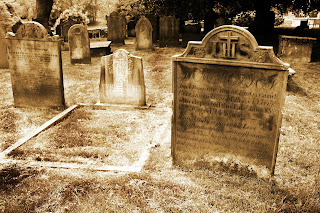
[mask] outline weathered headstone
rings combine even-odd
[[[316,42],[316,38],[306,37],[288,36],[284,35],[280,35],[279,38],[279,42],[278,57],[280,57],[283,61],[291,63],[292,62],[298,62],[302,63],[309,62],[311,61],[312,49],[313,44]]]
[[[81,64],[90,64],[91,62],[90,49],[90,44],[89,35],[86,27],[82,24],[77,24],[72,26],[69,30],[68,35],[69,48],[70,56],[70,60],[72,64],[80,63]]]
[[[6,33],[4,25],[0,24],[0,68],[4,69],[9,68],[9,64],[7,52],[7,44],[5,38]]]
[[[135,31],[136,33],[137,49],[153,49],[153,45],[152,32],[153,31],[152,26],[150,22],[146,17],[142,16],[138,21],[136,25]]]
[[[100,103],[113,104],[120,104],[140,106],[144,106],[146,103],[145,86],[143,68],[142,62],[142,58],[131,55],[130,53],[123,49],[118,49],[111,55],[101,57],[101,66],[100,89]]]
[[[145,17],[148,18],[148,19],[152,25],[152,30],[153,28],[152,35],[153,43],[156,43],[159,38],[159,17],[155,16],[152,14],[146,14]]]
[[[112,12],[108,18],[108,40],[112,41],[114,43],[123,43],[124,45],[124,41],[126,36],[126,21],[125,17],[115,12]]]
[[[160,46],[160,47],[171,46],[178,46],[179,44],[179,20],[172,16],[167,16],[163,17],[160,17],[159,26]]]
[[[65,105],[64,96],[63,79],[61,55],[61,48],[59,38],[49,36],[46,29],[40,24],[36,22],[26,22],[19,27],[16,33],[17,34],[9,33],[7,35],[9,62],[14,101],[15,106],[20,107],[62,107]]]
[[[260,47],[253,36],[246,29],[235,26],[227,25],[216,28],[208,33],[201,42],[190,42],[183,54],[173,57],[174,87],[174,95],[172,129],[172,148],[173,162],[178,165],[191,168],[214,168],[218,165],[228,165],[234,168],[244,167],[254,169],[259,175],[269,174],[274,172],[281,123],[281,109],[284,103],[289,65],[281,61],[274,55],[272,47]]]

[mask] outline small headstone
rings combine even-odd
[[[137,49],[153,49],[152,31],[152,26],[150,22],[146,17],[142,16],[137,23],[135,28],[137,43]]]
[[[178,46],[179,44],[179,20],[172,16],[167,16],[163,17],[160,17],[159,26],[160,46],[160,47],[171,46]]]
[[[145,86],[143,69],[142,58],[131,55],[130,53],[123,49],[118,49],[111,55],[101,57],[101,65],[100,88],[100,103],[111,104],[121,104],[139,106],[144,106],[146,103]]]
[[[62,70],[61,49],[59,38],[49,36],[46,29],[40,24],[36,22],[25,22],[17,30],[16,34],[8,33],[7,35],[9,62],[14,101],[15,106],[20,107],[64,107],[65,103],[64,99],[63,76]]]
[[[0,67],[1,69],[5,69],[9,68],[9,64],[7,52],[7,44],[5,39],[6,31],[4,25],[0,24]]]
[[[115,12],[112,12],[108,18],[108,40],[112,41],[114,43],[123,43],[124,45],[124,41],[126,36],[126,21],[125,17]]]
[[[173,57],[174,87],[172,138],[172,148],[173,162],[178,165],[191,168],[214,168],[219,165],[230,166],[231,170],[243,167],[254,170],[261,176],[273,174],[275,166],[281,123],[281,109],[284,103],[289,65],[281,61],[274,55],[272,47],[260,47],[250,32],[241,27],[226,25],[209,32],[201,42],[189,42],[187,49],[180,55]]]
[[[279,43],[278,56],[284,61],[289,63],[293,62],[304,63],[309,62],[311,61],[312,49],[313,45],[316,41],[317,39],[316,38],[306,37],[288,36],[284,35],[280,35],[279,38]]]
[[[80,24],[75,24],[77,25],[73,25],[69,30],[68,35],[69,48],[71,65],[72,64],[77,64],[75,63],[86,64],[90,64],[91,62],[90,49],[90,44],[89,35],[87,29],[84,25]]]

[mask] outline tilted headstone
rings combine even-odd
[[[100,103],[113,104],[120,104],[140,106],[144,106],[146,103],[145,86],[143,69],[142,58],[131,55],[130,53],[123,49],[118,49],[111,55],[101,57],[101,65],[100,88]]]
[[[160,47],[169,46],[178,46],[179,44],[179,20],[172,16],[167,16],[163,17],[160,17],[159,26],[160,46]]]
[[[7,45],[5,37],[6,35],[6,31],[4,25],[0,24],[0,68],[5,69],[9,68],[9,64],[7,52]]]
[[[69,48],[70,56],[70,60],[72,64],[80,63],[81,64],[90,64],[91,62],[90,49],[90,44],[89,35],[86,27],[82,24],[77,24],[72,26],[69,30],[68,35]]]
[[[150,22],[146,17],[142,16],[139,20],[136,25],[135,31],[136,33],[137,49],[153,49],[152,30],[153,32],[152,26]]]
[[[312,48],[317,39],[316,38],[306,37],[288,36],[284,35],[280,35],[279,38],[279,42],[278,55],[283,61],[291,63],[292,62],[301,62],[299,63],[311,62]]]
[[[214,168],[221,163],[236,168],[251,168],[261,176],[273,174],[275,166],[281,123],[281,109],[284,103],[289,65],[279,60],[274,54],[272,47],[260,47],[253,36],[245,29],[237,26],[225,25],[217,28],[209,32],[201,42],[190,42],[183,54],[173,57],[174,95],[172,129],[172,148],[173,162],[178,165],[193,168]]]
[[[126,36],[126,22],[125,17],[115,12],[112,12],[108,18],[108,40],[112,41],[114,43],[123,43],[124,45],[124,41]]]
[[[59,38],[49,36],[46,29],[40,24],[36,22],[25,22],[17,30],[16,34],[8,33],[7,35],[9,62],[14,101],[15,106],[20,107],[62,107],[65,105],[64,96],[63,79],[61,55],[61,48]]]

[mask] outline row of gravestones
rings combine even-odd
[[[138,21],[135,27],[135,33],[138,41],[142,43],[141,45],[149,47],[151,42],[146,43],[143,41],[145,38],[150,39],[154,43],[157,38],[158,27],[159,27],[159,31],[160,47],[169,46],[179,46],[179,20],[172,16],[160,17],[159,25],[154,17],[147,16],[149,17],[142,16]],[[115,43],[124,43],[126,36],[126,21],[125,17],[117,14],[116,12],[110,14],[108,18],[108,39]],[[141,33],[142,30],[145,33]]]
[[[87,29],[84,25],[80,24],[75,25],[71,26],[68,32],[68,40],[69,44],[70,60],[72,64],[80,63],[85,64],[91,64],[90,47],[90,42],[88,33]],[[152,34],[152,26],[148,19],[143,16],[139,20],[136,26],[137,38],[137,50],[146,49],[153,49]],[[119,40],[114,39],[115,42]],[[113,34],[110,35],[113,36]]]
[[[250,165],[253,171],[271,174],[274,172],[281,125],[281,109],[284,103],[289,65],[282,62],[274,54],[272,48],[259,46],[253,36],[244,28],[233,26],[223,26],[209,32],[201,42],[190,42],[187,48],[181,55],[173,56],[173,92],[174,96],[173,105],[172,130],[172,157],[175,164],[191,168],[214,168],[217,162],[231,163],[235,168],[244,165]],[[65,106],[63,89],[60,40],[53,37],[49,37],[45,28],[37,23],[25,23],[19,28],[16,34],[9,34],[8,43],[9,62],[11,73],[12,85],[15,105],[23,107],[30,106]],[[102,56],[100,84],[100,102],[114,104],[126,104],[142,106],[146,104],[143,68],[141,58],[130,55],[127,51],[119,49],[111,55]]]

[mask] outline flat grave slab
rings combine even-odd
[[[61,122],[38,135],[10,153],[8,161],[30,162],[57,163],[52,165],[56,165],[60,164],[80,168],[85,166],[94,168],[123,167],[134,167],[147,159],[148,149],[156,143],[159,143],[159,139],[166,129],[170,127],[169,122],[170,114],[165,110],[153,110],[155,109],[141,110],[124,108],[120,108],[109,110],[94,110],[88,107],[82,107],[73,111],[71,115]],[[170,130],[166,133],[170,134]]]

